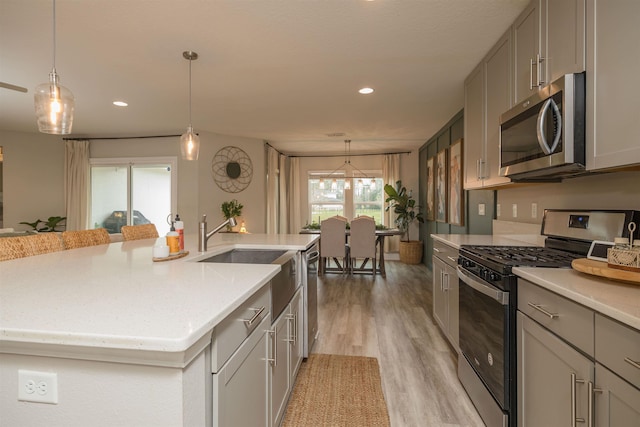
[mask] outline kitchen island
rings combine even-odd
[[[211,398],[211,367],[207,362],[207,353],[215,326],[252,295],[267,285],[281,268],[277,265],[197,263],[197,260],[233,248],[250,248],[304,250],[313,244],[319,237],[307,235],[260,235],[225,233],[210,238],[207,254],[197,252],[197,235],[186,235],[186,248],[191,254],[181,259],[158,262],[152,261],[152,248],[156,239],[123,242],[59,252],[0,263],[0,421],[0,425],[119,425],[123,426],[206,425],[211,415],[206,412]],[[58,404],[43,404],[18,400],[18,370],[57,373]]]

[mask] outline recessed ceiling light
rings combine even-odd
[[[115,101],[114,100],[113,105],[121,107],[125,107],[129,104],[123,101]]]
[[[370,94],[374,92],[374,90],[373,88],[365,87],[357,91],[361,94]]]

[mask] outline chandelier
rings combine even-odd
[[[371,190],[374,190],[376,186],[376,178],[369,176],[351,163],[350,144],[352,140],[344,140],[345,144],[345,162],[328,174],[320,177],[319,188],[323,190],[326,186],[325,182],[330,181],[331,190],[337,190],[337,180],[336,176],[342,176],[342,172],[337,172],[344,170],[344,189],[347,190],[352,189],[352,182],[356,188],[362,188],[367,184]]]

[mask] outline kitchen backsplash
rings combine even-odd
[[[497,220],[521,223],[541,224],[544,209],[631,209],[640,210],[640,171],[627,172],[603,173],[577,178],[567,179],[559,183],[548,183],[527,185],[517,188],[509,188],[497,191]]]

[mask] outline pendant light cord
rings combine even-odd
[[[53,67],[52,67],[54,74],[56,70],[55,66],[56,58],[56,0],[53,0],[53,47],[52,51],[53,53],[53,57],[52,61],[53,63]]]
[[[191,67],[192,63],[192,59],[190,57],[189,62],[189,127],[192,128],[192,98],[191,100],[192,92],[192,72]]]

